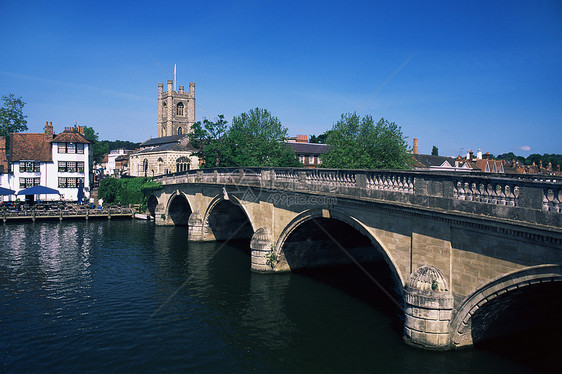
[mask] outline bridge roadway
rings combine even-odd
[[[148,207],[158,225],[187,225],[187,241],[205,241],[250,238],[251,269],[260,272],[280,272],[355,262],[360,264],[383,259],[399,291],[404,311],[404,338],[407,343],[427,348],[444,350],[465,347],[491,337],[492,326],[500,326],[508,306],[523,300],[536,300],[528,297],[544,291],[557,300],[562,289],[562,181],[553,177],[444,172],[339,170],[326,169],[258,168],[235,169],[234,168],[197,170],[160,177],[163,187],[148,198]],[[529,319],[514,325],[525,326]]]

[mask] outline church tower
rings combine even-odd
[[[186,134],[192,131],[191,127],[195,120],[195,83],[190,83],[188,92],[184,92],[184,86],[179,86],[178,92],[173,90],[173,80],[167,80],[167,91],[163,91],[163,83],[158,83],[158,131],[157,136],[160,137],[175,135],[181,135]]]

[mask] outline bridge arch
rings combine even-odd
[[[225,240],[250,239],[255,231],[251,220],[243,205],[238,198],[231,196],[226,197],[220,194],[214,197],[209,204],[203,216],[203,232],[207,240],[216,240],[220,241]]]
[[[319,209],[306,210],[296,217],[283,229],[275,246],[275,251],[278,261],[276,268],[280,271],[291,269],[285,252],[287,241],[299,228],[315,219],[319,219],[330,220],[342,223],[355,230],[357,234],[364,236],[369,242],[369,244],[377,250],[377,254],[381,255],[389,268],[394,281],[402,296],[405,283],[403,276],[400,272],[398,267],[392,256],[381,240],[367,226],[357,219],[333,208],[329,209]]]
[[[185,226],[188,224],[188,220],[193,211],[186,195],[178,191],[177,191],[172,194],[168,200],[167,205],[165,211],[167,212],[166,216],[176,225],[181,226]]]
[[[158,200],[154,194],[151,194],[147,199],[147,209],[150,215],[150,216],[154,218],[156,215],[156,211],[158,203]]]
[[[536,266],[513,272],[498,278],[478,289],[465,299],[459,308],[451,324],[451,344],[453,348],[462,348],[477,343],[480,339],[493,324],[494,318],[486,318],[485,313],[497,314],[505,311],[506,307],[497,308],[497,300],[511,296],[517,297],[526,291],[536,291],[543,287],[554,286],[562,289],[562,264],[548,264]],[[487,308],[491,303],[495,306]],[[559,295],[552,295],[553,299]]]

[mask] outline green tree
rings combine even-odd
[[[10,133],[24,131],[28,129],[26,120],[27,116],[23,114],[23,108],[25,104],[21,98],[16,98],[12,93],[7,96],[3,96],[2,99],[4,103],[0,111],[0,136],[4,136],[8,140],[9,136]],[[9,141],[6,143],[9,144]]]
[[[327,131],[317,136],[313,135],[310,135],[310,139],[309,142],[312,143],[326,144],[326,141],[328,136],[330,132],[330,130]]]
[[[256,108],[233,118],[232,126],[228,127],[224,117],[220,116],[217,122],[206,121],[202,124],[192,125],[193,131],[194,146],[200,147],[199,157],[205,161],[204,167],[254,166],[258,167],[279,166],[300,166],[294,151],[283,141],[286,139],[288,130],[284,128],[279,120],[264,109]]]
[[[435,156],[439,156],[438,147],[435,146],[435,144],[432,148],[432,150],[431,155]]]
[[[228,127],[223,115],[219,115],[218,120],[214,122],[204,119],[203,124],[199,121],[192,125],[192,131],[189,135],[192,145],[199,150],[196,154],[199,158],[205,161],[202,167],[218,167],[221,163],[221,159],[224,159],[225,147],[226,143],[225,139]]]
[[[413,159],[410,153],[404,136],[400,128],[396,123],[387,121],[382,118],[375,124],[373,119],[369,114],[361,118],[355,113],[342,114],[340,120],[334,125],[327,139],[329,151],[322,155],[322,166],[330,168],[377,169],[407,169],[412,165]]]

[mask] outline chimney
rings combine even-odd
[[[480,160],[482,159],[482,150],[480,149],[478,149],[477,154],[477,159]]]
[[[489,160],[490,159],[490,155],[489,152],[486,152],[485,157],[486,160]]]
[[[53,129],[52,122],[49,123],[47,120],[44,130],[44,141],[47,142],[53,139]]]
[[[4,136],[0,136],[0,154],[4,153],[6,149],[6,138]]]
[[[83,135],[84,135],[84,126],[79,126],[78,128],[78,132]]]
[[[308,142],[307,138],[307,135],[297,135],[296,138],[296,142],[306,143]]]
[[[414,138],[413,141],[413,154],[418,154],[418,138]]]
[[[473,160],[473,151],[471,150],[469,150],[467,157],[468,160],[471,161]]]

